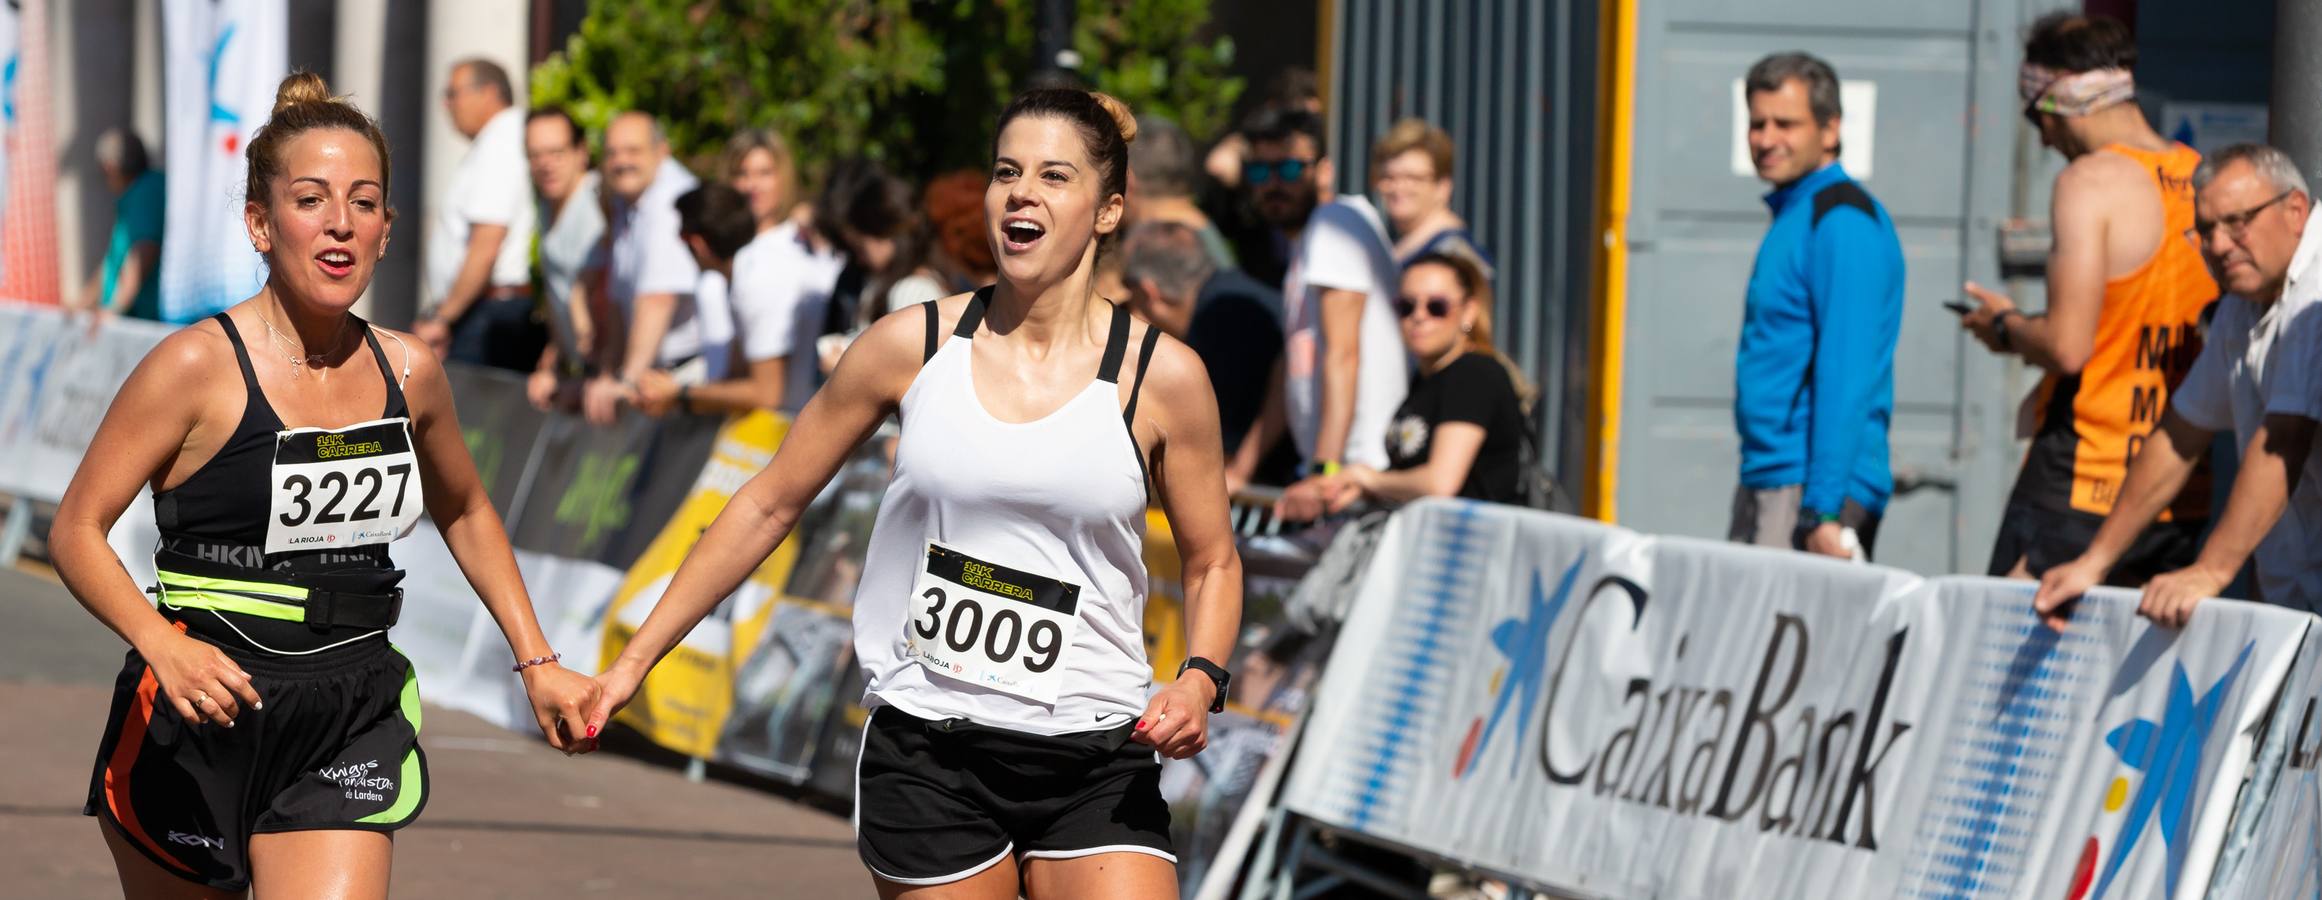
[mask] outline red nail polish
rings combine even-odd
[[[1135,724],[1135,730],[1141,731],[1147,729],[1147,724],[1145,721],[1141,720]]]
[[[586,733],[587,737],[593,738],[597,736],[598,732],[598,728],[593,725],[587,727]]]

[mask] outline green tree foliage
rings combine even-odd
[[[708,173],[725,140],[738,129],[770,126],[790,139],[809,175],[840,156],[863,154],[920,177],[959,167],[981,167],[988,153],[996,114],[1034,69],[1036,0],[626,0],[596,3],[566,47],[534,69],[530,80],[533,104],[565,106],[594,134],[622,109],[644,109],[660,116],[678,154],[699,172]],[[1073,40],[1087,81],[1138,109],[1175,118],[1198,138],[1217,135],[1241,91],[1241,80],[1225,74],[1234,50],[1228,38],[1203,39],[1210,0],[1078,0]]]

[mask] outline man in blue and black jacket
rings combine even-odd
[[[1756,258],[1748,287],[1737,360],[1735,416],[1741,439],[1741,470],[1728,537],[1740,542],[1800,549],[1843,558],[1867,558],[1893,485],[1888,460],[1888,435],[1893,405],[1894,354],[1900,325],[1905,270],[1899,240],[1886,210],[1838,164],[1841,108],[1838,79],[1828,63],[1801,52],[1767,56],[1746,75],[1750,147],[1757,174],[1776,188],[1765,197],[1774,218]]]

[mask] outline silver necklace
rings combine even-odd
[[[346,320],[342,320],[330,346],[320,353],[304,354],[304,346],[287,338],[274,326],[262,308],[258,313],[271,338],[277,346],[292,351],[286,355],[286,360],[293,367],[294,375],[303,374],[309,367],[319,367],[343,342]]]

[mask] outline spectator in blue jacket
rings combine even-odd
[[[1894,225],[1883,207],[1839,165],[1841,108],[1838,78],[1827,62],[1803,53],[1781,53],[1760,60],[1746,75],[1750,147],[1757,174],[1776,188],[1764,198],[1774,215],[1748,284],[1737,358],[1735,416],[1741,439],[1741,470],[1728,537],[1737,542],[1794,548],[1841,558],[1867,559],[1893,486],[1887,457],[1894,368],[1904,282],[1904,262]]]

